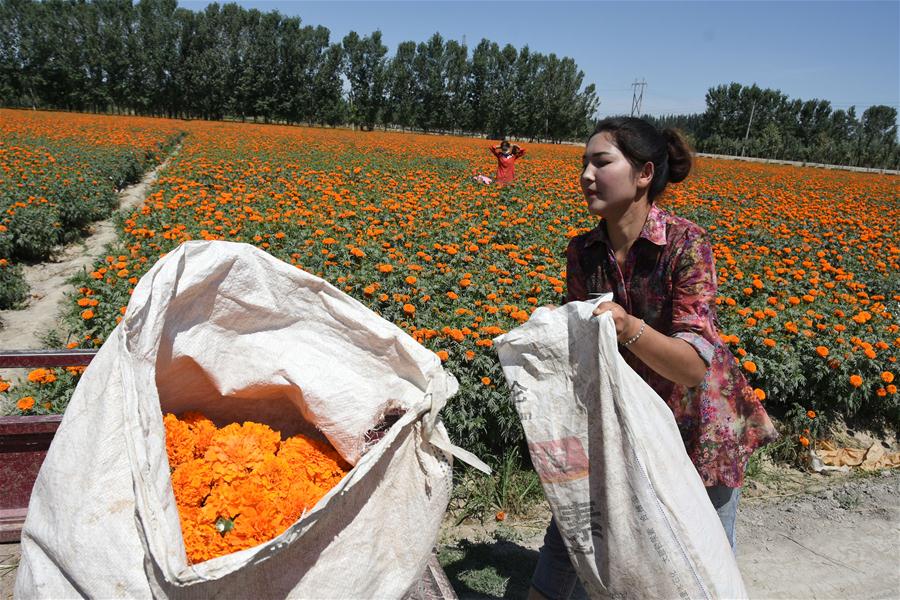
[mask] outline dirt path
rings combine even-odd
[[[115,216],[91,225],[92,235],[80,241],[59,249],[49,262],[24,266],[24,274],[30,288],[30,294],[25,309],[0,311],[0,349],[11,350],[41,348],[40,336],[60,326],[57,320],[60,305],[69,289],[65,281],[80,269],[92,267],[97,259],[101,256],[105,247],[116,239]],[[145,174],[141,181],[122,190],[119,194],[119,212],[126,213],[131,211],[143,202],[161,170],[165,168],[181,146],[177,146],[162,164]],[[11,370],[0,370],[0,376],[9,379],[21,374]]]
[[[749,485],[745,490],[738,516],[738,559],[751,599],[865,599],[900,598],[900,473],[896,470],[862,478],[857,475],[828,477],[791,473],[776,485]],[[453,526],[450,519],[442,532],[439,558],[460,599],[524,598],[549,514],[545,508],[526,521]],[[19,554],[18,544],[4,544],[0,546],[0,600],[11,600]]]
[[[744,490],[737,522],[738,561],[751,599],[862,599],[900,598],[900,472],[895,470],[871,477],[789,474],[789,485],[750,485]],[[442,533],[441,562],[460,598],[525,598],[550,511],[545,511],[523,522],[446,527]]]
[[[738,533],[740,566],[751,596],[757,598],[851,598],[868,599],[900,597],[900,477],[895,471],[884,476],[833,486],[824,486],[810,494],[775,498],[748,498],[741,507]]]

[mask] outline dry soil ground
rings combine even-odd
[[[897,599],[900,595],[900,471],[885,471],[873,475],[843,474],[828,477],[780,470],[763,484],[754,481],[745,487],[737,520],[738,559],[751,599]],[[460,598],[523,598],[549,514],[544,506],[528,518],[513,522],[453,525],[449,518],[443,529],[439,551],[443,567]],[[19,548],[17,543],[0,546],[0,600],[11,599]]]
[[[770,468],[761,478],[744,486],[737,522],[738,561],[751,599],[900,599],[900,473],[896,470],[864,475],[857,472],[827,476],[802,473],[795,470]],[[550,513],[545,507],[526,521],[476,524],[445,528],[441,542],[441,562],[460,598],[524,598]]]

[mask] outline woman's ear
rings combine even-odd
[[[638,173],[636,183],[639,188],[649,187],[655,171],[653,162],[646,162]]]

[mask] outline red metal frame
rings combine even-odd
[[[26,350],[0,351],[0,368],[23,368],[48,367],[87,366],[97,353],[97,349],[52,349],[50,350]]]
[[[62,415],[0,416],[0,480],[4,481],[0,489],[0,543],[18,541],[27,511],[27,506],[36,477],[55,433],[62,419]],[[53,349],[49,350],[30,350],[0,351],[0,368],[21,368],[86,366],[97,353],[97,349]]]

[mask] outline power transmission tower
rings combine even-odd
[[[643,92],[647,82],[642,78],[640,82],[636,80],[631,84],[633,88],[633,97],[631,113],[632,118],[636,116],[640,117],[641,111],[641,105],[643,97]],[[638,85],[640,88],[640,92],[638,92]]]

